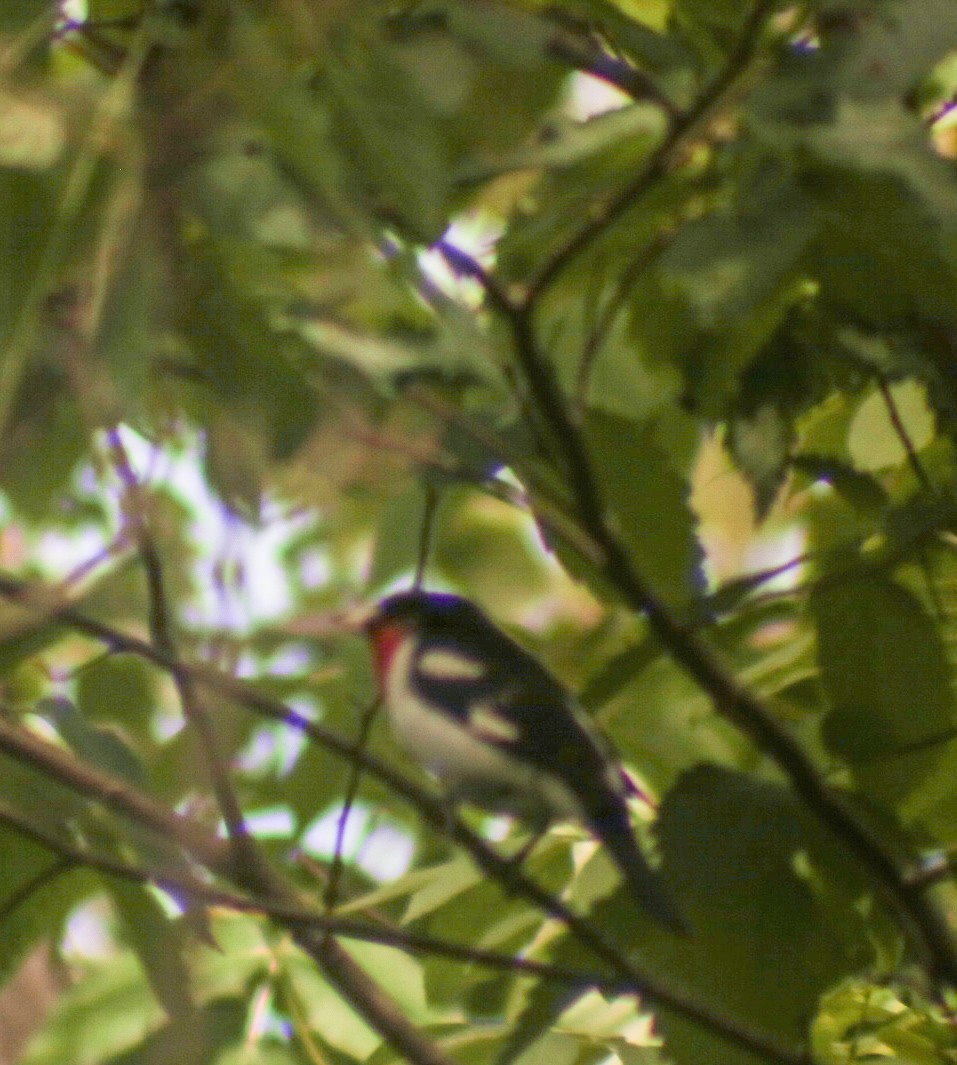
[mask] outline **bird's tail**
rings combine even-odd
[[[663,884],[660,876],[650,865],[639,848],[630,825],[626,809],[622,808],[605,811],[592,818],[593,828],[608,850],[638,902],[642,905],[653,918],[676,934],[688,935],[691,929]]]

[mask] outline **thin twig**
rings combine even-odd
[[[933,485],[918,455],[917,450],[904,423],[887,379],[882,373],[877,378],[878,386],[894,430],[904,448],[910,468],[921,489],[931,497],[934,493]],[[929,598],[939,622],[946,622],[947,614],[946,609],[939,593],[926,548],[921,548],[918,552],[918,561],[923,574]]]
[[[256,867],[234,861],[231,846],[224,855],[223,843],[204,829],[130,789],[121,781],[91,767],[37,738],[0,720],[0,749],[70,787],[177,842],[197,860],[249,890],[286,905],[298,905],[299,895],[264,863]],[[353,1004],[367,1022],[398,1052],[415,1065],[453,1065],[432,1040],[421,1033],[407,1018],[397,1003],[360,969],[339,945],[298,922],[291,920],[285,922],[301,947],[317,962],[340,994]]]
[[[199,824],[150,800],[120,780],[91,766],[23,728],[11,724],[0,716],[0,751],[56,779],[78,793],[88,796],[110,809],[144,826],[193,854],[211,869],[221,870],[227,858],[225,845]]]
[[[422,524],[419,539],[419,547],[413,583],[413,589],[421,589],[429,556],[435,519],[437,513],[439,498],[435,486],[427,482],[424,487],[425,496],[423,509]]]
[[[499,970],[525,973],[576,986],[596,986],[609,991],[643,993],[645,989],[599,973],[573,969],[456,943],[389,925],[336,917],[302,906],[292,906],[246,896],[216,887],[189,874],[144,868],[88,849],[36,825],[32,820],[0,801],[0,822],[57,855],[57,860],[35,877],[0,908],[0,924],[28,897],[50,880],[78,866],[83,866],[112,877],[142,884],[152,883],[176,896],[245,913],[259,914],[278,920],[307,924],[341,937],[395,947],[417,954],[441,956]]]
[[[709,1028],[731,1042],[765,1056],[781,1065],[806,1065],[804,1052],[781,1047],[776,1041],[723,1014],[634,965],[611,944],[607,943],[587,920],[572,912],[563,902],[523,874],[514,864],[500,856],[458,818],[450,815],[446,804],[355,744],[257,691],[254,687],[211,668],[181,664],[144,641],[122,633],[69,607],[60,608],[57,621],[115,648],[138,655],[175,674],[184,670],[196,681],[266,718],[280,721],[309,735],[314,741],[348,759],[355,760],[413,806],[433,829],[445,835],[464,848],[483,871],[496,880],[507,893],[520,895],[565,925],[580,943],[608,965],[613,976],[643,989],[645,995]],[[28,606],[31,598],[29,585],[0,573],[0,593]],[[222,863],[221,841],[214,841],[218,849],[205,864],[218,869]],[[314,955],[322,947],[313,936],[306,944]],[[343,978],[349,967],[341,968],[337,957],[333,966],[334,973]],[[112,792],[107,785],[102,795],[85,791],[105,802]],[[243,871],[227,865],[226,874],[234,878]],[[42,591],[36,596],[42,604],[46,599]],[[164,819],[178,817],[164,810]],[[151,826],[155,812],[144,822]]]
[[[931,481],[920,460],[913,442],[901,416],[900,411],[892,392],[888,381],[884,375],[878,375],[877,380],[880,392],[894,430],[905,450],[908,462],[920,487],[928,494],[933,494],[934,490]]]
[[[600,237],[603,232],[631,207],[666,174],[677,151],[689,136],[708,119],[753,59],[767,20],[776,8],[775,0],[757,0],[745,24],[737,45],[723,69],[699,96],[691,108],[673,120],[667,136],[636,177],[610,200],[589,209],[589,219],[575,235],[562,246],[542,268],[527,289],[524,306],[530,310],[568,265]]]
[[[456,268],[483,282],[491,305],[506,319],[512,331],[516,356],[558,449],[571,486],[581,526],[604,552],[604,574],[634,610],[645,612],[652,628],[672,656],[714,701],[716,708],[781,768],[804,803],[846,845],[888,895],[917,937],[938,978],[957,988],[957,949],[943,913],[924,895],[907,882],[905,874],[876,833],[860,820],[829,786],[798,742],[786,731],[770,706],[740,682],[719,656],[656,595],[638,571],[607,514],[588,451],[566,407],[563,394],[551,368],[537,346],[528,303],[516,304],[479,262],[455,249]]]
[[[362,768],[357,762],[352,762],[350,774],[338,822],[332,863],[324,894],[324,900],[327,911],[332,912],[337,904],[337,896],[343,868],[343,849],[347,824],[353,808],[361,780]],[[359,750],[366,749],[371,728],[380,707],[380,701],[377,697],[364,711],[361,717],[356,744]]]
[[[624,305],[627,296],[642,275],[675,237],[671,231],[659,233],[632,261],[624,270],[614,291],[605,304],[588,336],[583,349],[577,376],[575,414],[577,422],[587,405],[589,379],[602,346]]]
[[[37,873],[11,895],[6,898],[0,906],[0,927],[4,924],[29,898],[60,877],[74,868],[76,864],[75,860],[64,855],[59,855],[49,866]],[[0,821],[5,821],[2,810],[0,810]]]
[[[145,491],[133,468],[117,427],[112,427],[107,434],[110,455],[125,489],[124,498],[126,516],[131,525],[147,580],[150,632],[154,645],[173,659],[177,656],[174,625],[166,594],[162,560],[148,521]],[[211,718],[187,675],[173,674],[185,717],[196,731],[219,808],[230,839],[236,846],[238,860],[258,861],[244,817],[219,748],[219,744]]]

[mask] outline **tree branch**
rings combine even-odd
[[[552,56],[573,68],[611,85],[633,99],[650,101],[660,107],[672,118],[677,117],[678,111],[674,103],[658,86],[653,79],[629,62],[611,54],[587,34],[574,32],[566,28],[557,28],[547,42],[547,49]]]
[[[571,261],[588,248],[611,225],[666,174],[677,151],[694,131],[705,123],[753,59],[766,22],[776,6],[775,0],[757,0],[745,24],[739,41],[724,68],[704,90],[690,109],[674,118],[665,139],[635,178],[610,200],[589,208],[588,220],[575,235],[546,262],[528,288],[524,306],[530,310]]]
[[[156,803],[135,791],[120,780],[89,765],[25,729],[11,724],[0,716],[0,750],[21,762],[25,762],[73,790],[142,825],[186,850],[212,870],[219,871],[229,862],[226,845],[197,823]]]
[[[840,797],[831,790],[799,743],[780,725],[769,706],[740,683],[710,646],[679,620],[641,577],[608,517],[585,443],[566,408],[565,399],[550,366],[538,348],[528,303],[516,304],[481,264],[456,249],[450,249],[455,268],[480,280],[492,305],[503,315],[512,330],[516,355],[533,396],[549,428],[572,488],[577,515],[582,527],[601,550],[605,575],[634,610],[646,612],[650,625],[672,656],[714,701],[717,710],[752,740],[758,748],[781,768],[804,803],[846,845],[895,904],[913,931],[938,978],[957,988],[957,948],[943,914],[907,878],[878,836],[855,816]]]
[[[54,860],[47,868],[42,870],[31,878],[11,895],[4,899],[0,908],[0,925],[4,924],[30,897],[75,867],[75,861],[68,857],[61,855]],[[0,810],[0,821],[7,821]]]
[[[196,859],[245,888],[288,906],[299,905],[299,894],[263,862],[256,867],[232,861],[231,849],[195,824],[127,788],[121,781],[97,770],[22,730],[0,720],[0,750],[28,763],[53,778],[177,842]],[[340,994],[353,1004],[370,1026],[395,1050],[415,1065],[454,1065],[433,1041],[423,1036],[404,1014],[398,1004],[361,970],[338,944],[299,921],[288,919],[283,921],[303,949],[317,962]],[[30,830],[34,839],[39,838],[39,830]]]
[[[582,945],[610,967],[613,986],[626,985],[719,1034],[728,1041],[784,1065],[808,1065],[803,1050],[793,1050],[716,1011],[683,990],[634,965],[599,935],[587,920],[570,911],[564,903],[524,875],[514,864],[499,855],[457,818],[451,817],[445,804],[366,751],[257,691],[254,687],[211,668],[183,665],[144,641],[125,635],[69,606],[61,606],[55,620],[114,648],[138,655],[171,672],[186,671],[197,683],[206,685],[261,716],[283,722],[307,734],[313,741],[367,769],[413,806],[433,829],[445,834],[469,853],[477,865],[508,893],[518,894],[564,924]],[[28,607],[33,597],[47,613],[50,595],[5,574],[0,574],[0,593]],[[275,878],[264,882],[240,884],[245,888],[287,905],[288,895],[276,895]],[[352,969],[338,958],[332,958],[333,972],[345,977]],[[222,874],[239,883],[241,871],[227,865]],[[310,954],[319,946],[310,938]],[[378,1031],[377,1020],[369,1020]]]
[[[124,512],[131,525],[146,575],[150,613],[148,621],[154,645],[173,659],[177,655],[174,625],[166,594],[162,560],[146,514],[147,502],[144,489],[131,464],[117,427],[113,427],[107,434],[109,451],[124,488]],[[173,673],[184,715],[198,736],[215,796],[235,852],[235,860],[255,863],[262,861],[250,836],[225,763],[220,752],[218,740],[210,717],[197,693],[192,679],[183,673]]]

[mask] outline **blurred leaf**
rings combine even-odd
[[[124,654],[111,654],[96,659],[81,670],[77,678],[77,703],[84,719],[93,722],[115,722],[131,735],[143,737],[149,728],[156,697],[157,676],[153,668],[136,656]]]
[[[162,1025],[164,1018],[162,1007],[153,995],[138,962],[132,952],[121,952],[110,960],[109,965],[96,967],[85,974],[83,979],[62,995],[52,1016],[27,1049],[20,1065],[59,1065],[67,1060],[79,1065],[99,1065],[136,1046]],[[96,1024],[89,1023],[91,1016],[96,1018]]]
[[[138,219],[133,225],[108,291],[99,319],[98,353],[108,367],[111,379],[121,402],[121,409],[126,419],[135,420],[144,413],[145,400],[151,396],[164,319],[169,310],[170,296],[168,278],[161,260],[161,253],[153,233]]]
[[[954,1055],[955,1049],[954,1031],[936,1008],[909,990],[880,986],[860,980],[849,979],[840,983],[824,997],[812,1027],[812,1049],[822,1062],[836,1060],[834,1048],[843,1047],[854,1057],[871,1057],[910,1062],[920,1065],[941,1065]]]
[[[869,474],[863,473],[838,459],[805,453],[794,458],[791,463],[794,468],[814,481],[821,480],[833,486],[836,492],[857,509],[876,514],[884,510],[889,502],[888,494],[879,481]]]
[[[752,5],[743,0],[676,0],[673,10],[673,19],[684,35],[690,40],[705,62],[716,67],[729,56],[737,43],[744,24]]]
[[[364,1060],[375,1051],[381,1040],[321,976],[313,965],[302,956],[291,956],[286,959],[281,971],[277,990],[280,1007],[288,1014],[296,1019],[296,1025],[303,1027],[305,1036],[321,1040],[322,1044],[352,1057]]]
[[[0,14],[0,32],[7,33],[14,32],[25,29],[36,19],[49,15],[49,5],[47,0],[24,0],[13,6],[4,6],[4,10]]]
[[[147,784],[147,773],[141,760],[123,734],[108,727],[92,725],[70,700],[63,697],[42,699],[35,709],[36,713],[49,721],[81,760],[137,788],[145,788]]]
[[[96,887],[95,879],[90,873],[61,867],[56,855],[3,825],[0,829],[0,984],[5,984],[32,945],[57,935],[70,910]],[[24,796],[28,801],[18,810],[23,816],[30,817],[29,796]],[[4,759],[3,770],[6,774],[10,764]],[[16,808],[16,803],[10,799],[9,805]],[[39,821],[47,821],[45,814]]]
[[[369,198],[378,214],[408,231],[415,239],[427,243],[437,238],[444,228],[445,204],[449,189],[449,162],[433,121],[423,109],[413,81],[380,40],[370,33],[343,41],[321,74],[322,85],[328,89],[335,103],[334,130],[353,169],[358,189]]]
[[[686,353],[686,371],[695,395],[711,411],[736,384],[739,374],[748,366],[780,324],[788,310],[808,295],[806,275],[800,258],[815,234],[816,226],[807,196],[773,169],[767,173],[760,170],[742,186],[730,210],[722,210],[684,226],[661,257],[660,268],[683,294],[703,336],[695,349]]]
[[[422,546],[421,542],[428,497],[420,483],[415,482],[406,491],[392,499],[384,509],[380,520],[374,555],[368,581],[371,588],[380,588],[404,572],[414,571]]]
[[[598,115],[581,123],[557,122],[540,133],[540,143],[531,147],[524,147],[503,158],[493,160],[479,165],[461,175],[461,180],[470,181],[485,180],[498,174],[522,169],[559,168],[572,166],[595,154],[615,145],[623,139],[636,139],[642,143],[656,144],[661,141],[666,131],[666,117],[660,108],[644,103],[638,103]]]
[[[823,585],[811,597],[811,607],[818,627],[819,659],[823,683],[832,707],[823,728],[828,747],[852,766],[857,785],[868,795],[913,816],[913,804],[926,804],[931,797],[922,795],[921,785],[949,749],[928,742],[952,732],[957,724],[957,709],[950,683],[951,674],[936,627],[917,599],[902,587],[887,580],[862,578],[830,589]]]
[[[4,599],[0,604],[0,677],[9,674],[31,658],[66,637],[69,632],[59,623],[48,620],[37,621],[35,612],[16,606]]]
[[[77,402],[60,374],[38,369],[26,372],[21,389],[22,402],[15,406],[0,448],[0,471],[3,488],[13,505],[30,518],[39,519],[47,517],[64,495],[70,477],[87,451],[89,441]]]
[[[170,1019],[186,1019],[192,1010],[189,973],[181,953],[182,944],[174,926],[146,886],[109,879],[108,884],[111,897],[123,924],[124,937],[136,954],[154,993]]]
[[[847,446],[856,467],[866,472],[904,464],[907,460],[908,442],[917,452],[926,446],[934,436],[934,418],[928,407],[924,390],[913,380],[888,386],[894,407],[903,427],[904,437],[895,425],[883,395],[876,391],[866,398],[857,411],[849,427]]]
[[[789,791],[705,764],[685,774],[666,798],[659,815],[657,833],[670,886],[695,931],[688,943],[670,947],[656,936],[646,957],[690,990],[755,1029],[796,1047],[805,1039],[806,1019],[824,990],[845,973],[855,972],[870,954],[869,940],[854,905],[862,888],[857,871],[830,836],[808,822]],[[659,1014],[669,1056],[677,1062],[739,1063],[753,1058],[676,1012],[664,1008]],[[722,966],[713,966],[713,957],[722,957]]]
[[[778,409],[769,404],[758,408],[751,416],[739,415],[733,422],[729,439],[730,450],[736,466],[746,475],[754,491],[756,515],[759,521],[766,516],[784,479],[793,434],[791,425]]]

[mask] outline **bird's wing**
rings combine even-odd
[[[503,634],[496,632],[476,648],[471,642],[467,649],[451,640],[431,643],[420,651],[413,663],[411,681],[427,701],[442,704],[465,729],[480,739],[544,771],[562,778],[582,798],[607,789],[620,796],[626,792],[621,770],[611,750],[566,689],[541,666]]]

